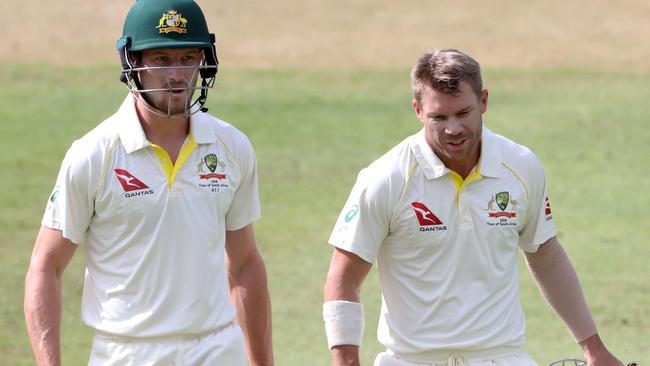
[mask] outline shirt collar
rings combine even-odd
[[[193,114],[190,118],[190,132],[193,136],[197,144],[208,144],[213,143],[217,140],[215,132],[210,122],[210,118],[208,114],[201,112]]]
[[[131,93],[129,93],[119,108],[116,114],[119,119],[118,134],[126,152],[130,153],[151,145],[145,134],[137,114],[135,106],[135,99]],[[203,144],[216,142],[216,137],[209,121],[207,114],[201,113],[196,113],[190,117],[190,132],[197,144]]]
[[[500,168],[502,161],[502,156],[500,146],[498,142],[497,137],[493,132],[483,125],[482,136],[480,166],[480,172],[482,176],[497,178],[500,174]]]
[[[450,171],[433,151],[427,142],[425,137],[424,128],[412,136],[413,141],[411,145],[411,148],[417,162],[423,171],[426,178],[430,180],[436,179],[446,175]],[[499,167],[502,161],[501,153],[494,133],[483,124],[481,142],[481,155],[478,162],[482,176],[491,177],[495,178],[499,176]]]
[[[147,139],[138,117],[135,106],[135,100],[131,92],[129,93],[121,105],[116,114],[119,120],[118,133],[121,142],[126,152],[131,153],[145,147],[149,146],[150,143]]]

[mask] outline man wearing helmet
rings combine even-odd
[[[60,365],[61,276],[79,244],[85,244],[87,267],[82,300],[82,317],[85,323],[96,330],[89,365],[273,365],[270,303],[264,264],[256,245],[252,224],[260,216],[255,153],[247,137],[231,125],[206,113],[205,103],[208,91],[213,85],[218,65],[213,35],[209,33],[202,11],[192,0],[138,0],[125,19],[123,36],[116,42],[122,65],[121,79],[131,91],[117,112],[72,145],[65,157],[54,189],[46,208],[25,282],[25,312],[30,339],[38,365]]]

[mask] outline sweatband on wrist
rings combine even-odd
[[[332,301],[328,301],[323,304],[323,316],[329,349],[341,345],[349,345],[360,346],[362,338],[364,326],[363,304],[356,302],[338,300]]]

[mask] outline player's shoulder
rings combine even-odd
[[[483,137],[488,139],[488,143],[496,145],[501,151],[505,160],[515,161],[516,160],[522,160],[526,161],[532,159],[536,159],[536,156],[532,149],[526,146],[500,134],[494,132],[488,129]]]
[[[114,115],[107,118],[92,129],[74,141],[73,141],[66,154],[65,160],[72,163],[90,162],[97,159],[102,160],[104,155],[118,139],[118,120]]]
[[[536,175],[543,172],[541,163],[534,151],[530,148],[509,138],[491,131],[488,129],[484,135],[487,143],[495,147],[499,151],[502,162],[510,168],[525,175],[532,174]]]
[[[217,117],[207,113],[197,113],[194,117],[197,124],[208,128],[214,135],[217,139],[226,144],[230,149],[237,150],[242,148],[247,149],[252,149],[252,145],[250,140],[243,132],[233,125]]]
[[[359,173],[359,180],[363,180],[364,184],[370,187],[388,187],[402,191],[398,186],[404,184],[410,168],[414,162],[413,147],[415,134],[406,138],[382,155],[370,164]]]

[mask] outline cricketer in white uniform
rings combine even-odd
[[[82,320],[96,330],[89,365],[222,365],[272,364],[270,305],[264,265],[254,239],[252,223],[260,217],[256,160],[253,148],[247,137],[233,126],[206,113],[203,105],[216,74],[218,65],[213,36],[209,33],[201,9],[192,0],[138,0],[125,20],[124,35],[118,42],[123,68],[123,79],[130,91],[118,111],[72,145],[65,157],[53,192],[48,202],[27,278],[25,308],[33,349],[39,366],[60,364],[60,275],[79,244],[85,245],[86,271],[82,300]],[[195,90],[201,95],[192,102]],[[195,87],[200,76],[201,86]]]
[[[374,359],[377,366],[424,365],[502,365],[519,366],[538,365],[524,352],[525,323],[518,292],[518,248],[525,252],[532,272],[551,304],[583,347],[588,360],[600,359],[598,365],[619,365],[618,361],[602,346],[571,265],[557,240],[542,167],[535,155],[527,148],[494,133],[483,126],[481,116],[486,111],[488,94],[482,87],[479,63],[457,50],[432,50],[421,58],[412,71],[413,107],[425,128],[406,139],[361,171],[328,241],[335,247],[325,288],[324,322],[335,365],[359,364],[358,350],[363,329],[363,310],[359,296],[361,285],[373,262],[377,263],[382,292],[382,303],[377,338],[387,348]]]

